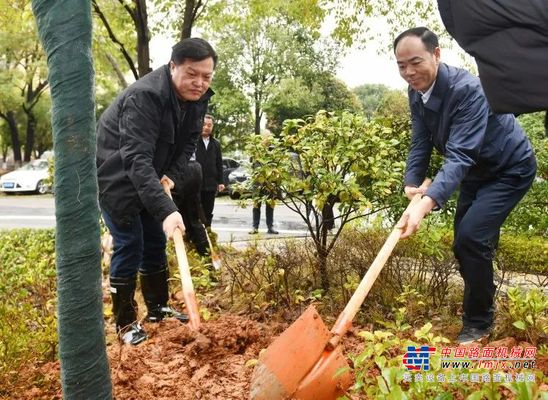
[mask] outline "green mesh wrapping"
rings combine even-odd
[[[96,148],[94,101],[94,74],[91,50],[92,25],[90,0],[32,0],[32,6],[37,22],[40,38],[47,55],[52,103],[52,121],[55,157],[56,255],[58,294],[58,326],[63,394],[65,399],[112,399],[112,389],[106,352],[102,303],[100,251],[100,235],[95,156]]]

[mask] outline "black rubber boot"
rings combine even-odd
[[[164,267],[160,270],[153,273],[139,273],[140,276],[141,288],[147,309],[148,309],[147,320],[151,322],[159,322],[165,318],[173,317],[184,323],[188,322],[189,318],[188,315],[178,312],[167,305],[168,299],[168,269]]]
[[[147,335],[140,325],[137,320],[137,304],[134,299],[136,283],[135,278],[123,278],[110,276],[110,289],[112,300],[112,308],[116,323],[116,329],[120,340],[127,344],[136,345],[147,339]]]

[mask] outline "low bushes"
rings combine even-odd
[[[15,378],[18,368],[33,360],[54,360],[57,351],[56,316],[56,297],[54,230],[24,230],[0,231],[0,268],[2,279],[0,279],[0,372],[1,382],[8,384],[11,377]],[[0,394],[6,389],[0,384]]]

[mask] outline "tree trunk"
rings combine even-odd
[[[198,19],[199,15],[205,6],[206,0],[205,3],[201,0],[186,0],[181,31],[180,39],[191,38],[192,28],[197,19]]]
[[[97,198],[96,148],[94,86],[94,74],[91,48],[92,30],[91,5],[89,0],[32,0],[32,8],[36,17],[39,35],[47,56],[51,87],[52,109],[52,125],[55,159],[56,266],[57,270],[59,354],[61,365],[61,381],[64,399],[112,399],[112,389],[106,349],[102,298],[99,213]]]
[[[320,272],[322,289],[326,292],[329,290],[329,278],[327,268],[327,253],[326,255],[324,249],[318,251],[318,255],[317,258]]]
[[[135,6],[134,15],[134,19],[137,35],[138,68],[140,78],[151,72],[149,46],[150,36],[148,26],[148,18],[146,4],[146,0],[134,0]]]
[[[185,8],[183,18],[183,23],[181,33],[181,40],[186,38],[190,38],[192,30],[195,5],[195,0],[185,0]]]
[[[31,159],[32,152],[34,148],[35,136],[36,124],[36,120],[31,110],[27,114],[27,119],[26,138],[24,150],[24,161],[28,163]]]
[[[255,108],[255,120],[254,133],[256,134],[260,134],[261,128],[260,126],[262,115],[261,109],[257,102],[256,101]]]
[[[17,167],[22,165],[22,161],[21,148],[19,137],[19,133],[16,119],[15,118],[15,114],[13,111],[9,111],[5,114],[1,114],[2,118],[6,120],[10,129],[10,134],[14,156],[14,165]]]

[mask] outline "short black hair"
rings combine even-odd
[[[217,54],[211,45],[203,39],[199,38],[186,38],[175,44],[172,48],[171,60],[175,65],[179,65],[185,62],[186,58],[197,61],[201,61],[211,57],[213,60],[215,68],[217,61]]]
[[[215,122],[215,121],[214,117],[210,114],[205,114],[204,119],[210,119],[214,124]]]
[[[393,48],[395,53],[398,43],[405,37],[414,36],[419,37],[425,46],[427,51],[433,55],[435,48],[439,47],[439,43],[437,35],[425,27],[416,27],[407,30],[399,34],[394,41]]]

